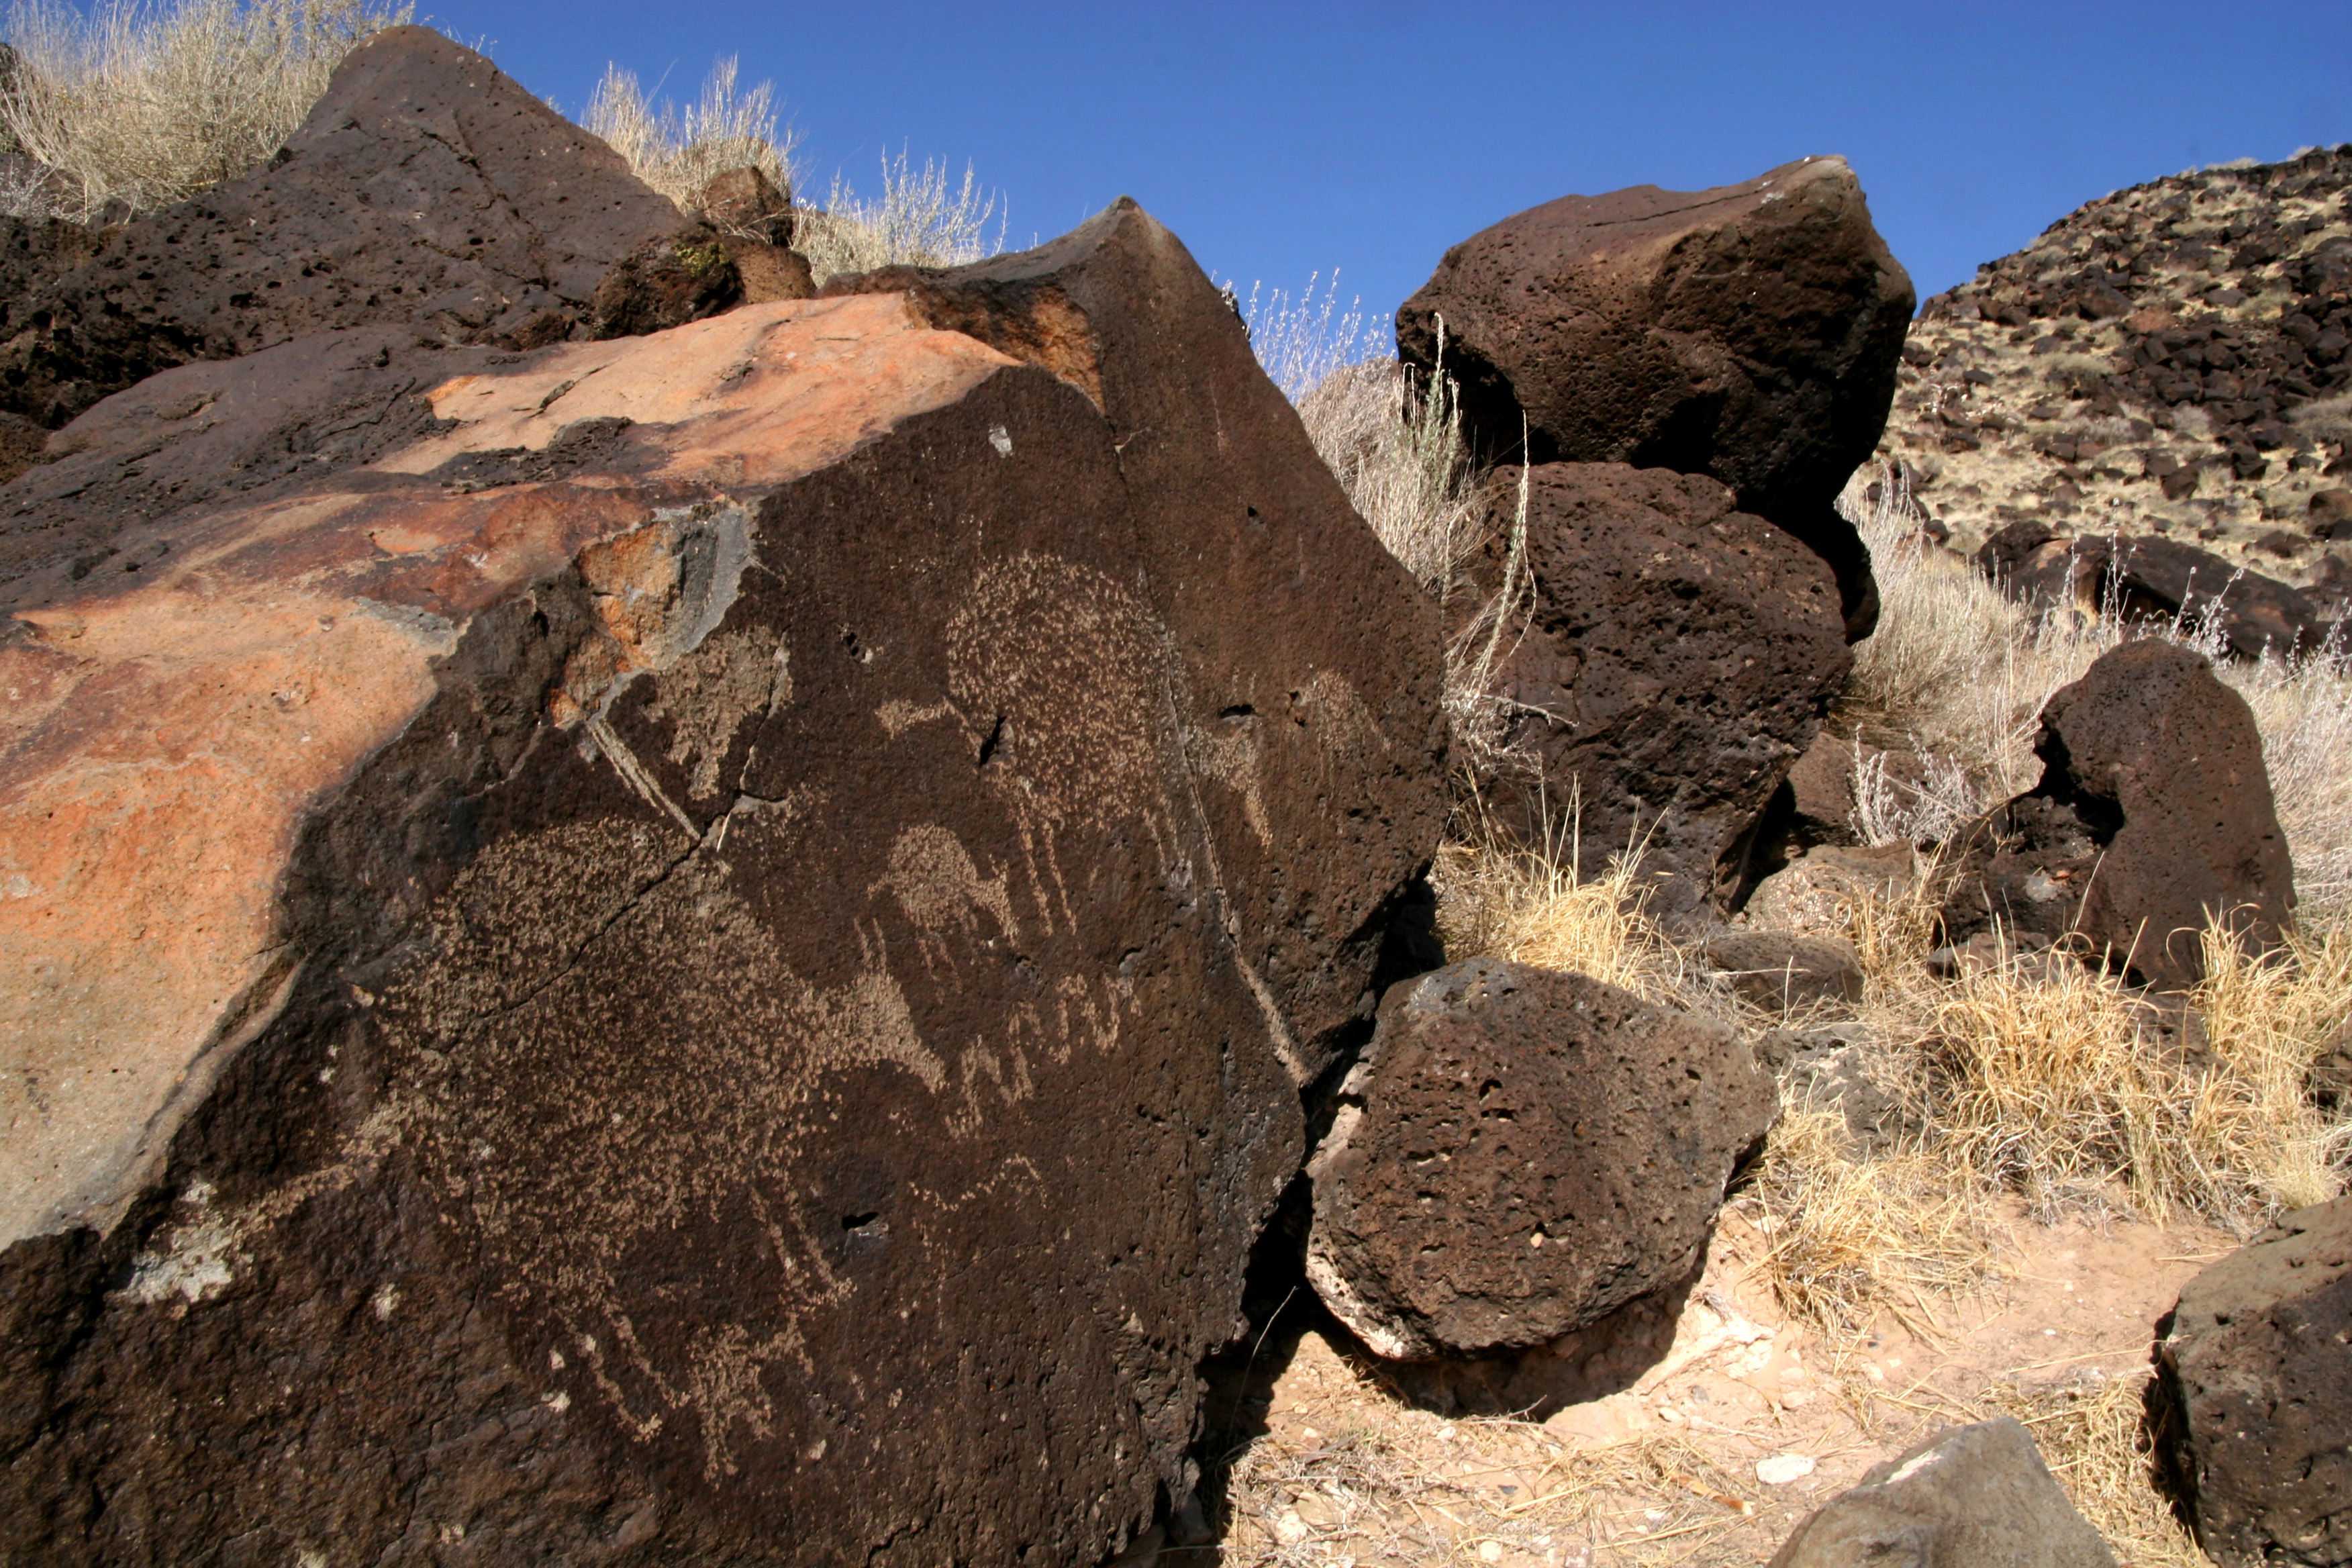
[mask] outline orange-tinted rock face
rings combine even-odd
[[[0,650],[7,745],[0,785],[0,955],[33,983],[8,996],[0,1167],[6,1237],[113,1218],[170,1133],[192,1075],[201,1089],[207,1053],[267,1016],[295,962],[273,917],[279,873],[304,813],[417,716],[468,617],[586,557],[606,637],[582,650],[551,702],[575,724],[620,676],[676,662],[719,605],[681,600],[675,519],[744,489],[762,490],[844,458],[861,438],[957,397],[1010,361],[960,335],[919,329],[894,298],[757,307],[661,336],[557,349],[509,374],[457,377],[429,395],[457,427],[358,474],[425,474],[472,453],[546,447],[574,420],[616,417],[674,427],[642,469],[457,494],[344,484],[259,508],[216,512],[183,538],[168,566],[100,596],[66,595],[17,614],[29,631]]]
[[[924,285],[1052,318],[982,342],[903,290],[753,307],[647,338],[504,355],[348,333],[158,376],[59,434],[68,454],[1,489],[16,627],[0,648],[0,939],[22,987],[6,1003],[7,1249],[0,1254],[0,1557],[32,1563],[171,1561],[212,1540],[233,1560],[565,1562],[1093,1561],[1187,1487],[1198,1360],[1231,1332],[1250,1242],[1303,1152],[1298,1090],[1357,1029],[1391,910],[1435,842],[1436,615],[1353,515],[1210,284],[1166,232],[1126,203],[1054,247]]]

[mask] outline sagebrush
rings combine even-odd
[[[581,124],[620,153],[641,181],[686,209],[714,176],[734,168],[759,168],[787,197],[794,193],[793,135],[778,128],[772,83],[763,81],[745,90],[740,86],[738,60],[730,57],[715,63],[696,102],[682,107],[667,100],[656,106],[648,101],[634,73],[609,64],[584,112]]]

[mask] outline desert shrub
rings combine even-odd
[[[1338,305],[1339,271],[1335,268],[1328,286],[1318,294],[1322,276],[1317,272],[1296,300],[1286,289],[1265,290],[1262,283],[1254,283],[1246,304],[1240,307],[1255,353],[1276,384],[1294,404],[1301,404],[1339,371],[1381,358],[1383,347],[1379,332],[1367,327],[1358,299],[1343,309]]]
[[[778,130],[772,83],[763,81],[745,91],[739,87],[738,62],[730,57],[715,62],[697,102],[682,107],[666,100],[656,108],[646,100],[634,73],[608,64],[581,123],[622,155],[640,180],[683,207],[715,175],[734,168],[757,167],[788,195],[793,191],[793,135]]]
[[[881,195],[874,200],[862,199],[836,173],[822,210],[803,210],[794,244],[807,258],[816,280],[889,265],[952,266],[981,259],[1003,250],[1003,219],[992,235],[988,220],[996,216],[997,197],[980,192],[969,165],[960,184],[951,183],[945,164],[928,160],[919,170],[911,166],[904,149],[895,158],[886,153],[881,160]]]
[[[37,179],[20,170],[0,195],[17,214],[90,222],[104,213],[130,214],[170,205],[265,163],[309,114],[342,57],[366,36],[410,18],[411,6],[381,9],[352,0],[106,0],[87,13],[56,0],[16,0],[7,14],[7,37],[19,55],[18,68],[0,89],[0,122],[26,154],[48,173]]]

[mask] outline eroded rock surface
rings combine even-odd
[[[1505,626],[1489,689],[1502,706],[1501,750],[1509,762],[1483,791],[1501,821],[1536,843],[1578,811],[1580,843],[1591,861],[1633,849],[1670,881],[1656,898],[1661,913],[1686,912],[1738,886],[1749,830],[1818,730],[1820,716],[1850,667],[1831,572],[1787,532],[1740,510],[1726,487],[1704,477],[1612,464],[1558,463],[1529,469],[1525,566],[1533,573],[1534,604]],[[1469,569],[1483,596],[1501,593],[1507,558],[1507,529]],[[1495,478],[1490,508],[1498,520],[1515,518],[1522,469],[1503,468]]]
[[[1943,1430],[1866,1473],[1862,1481],[1811,1515],[1772,1558],[1770,1568],[2114,1568],[2116,1559],[2097,1531],[2074,1507],[2044,1463],[2028,1429],[2013,1418]]]
[[[1339,1115],[1308,1167],[1315,1189],[1307,1270],[1324,1303],[1375,1353],[1405,1361],[1522,1349],[1552,1341],[1685,1276],[1707,1235],[1735,1163],[1759,1142],[1776,1109],[1772,1082],[1728,1027],[1644,1004],[1632,994],[1582,975],[1479,958],[1397,984],[1382,1001],[1377,1032],[1341,1088]]]
[[[223,1542],[223,1561],[509,1562],[1097,1562],[1189,1489],[1198,1361],[1232,1331],[1248,1247],[1304,1151],[1298,1089],[1359,1026],[1389,913],[1434,847],[1440,752],[1436,616],[1351,512],[1213,289],[1171,236],[1126,202],[1022,266],[1066,302],[1092,388],[921,320],[903,291],[755,307],[644,338],[503,353],[404,349],[352,333],[164,374],[63,433],[95,485],[148,498],[127,521],[77,514],[49,464],[0,490],[0,517],[47,542],[14,563],[0,793],[0,951],[22,975],[1,1019],[2,1556],[44,1565],[172,1559],[186,1542]],[[217,467],[344,395],[411,425],[245,487]],[[142,484],[131,454],[214,480],[180,510]]]
[[[305,334],[396,322],[428,341],[532,348],[568,338],[654,330],[705,316],[741,297],[725,247],[631,174],[619,154],[565,120],[478,54],[423,26],[396,26],[377,34],[343,59],[320,101],[272,164],[179,205],[137,218],[93,242],[16,227],[11,249],[22,255],[26,287],[5,306],[10,336],[0,351],[0,406],[52,428],[145,375],[192,361],[248,353]],[[66,268],[79,245],[96,252]]]
[[[2290,921],[2294,900],[2292,866],[2273,805],[2258,731],[2245,700],[2219,679],[2202,656],[2160,639],[2141,639],[2110,651],[2045,704],[2036,751],[2044,764],[2041,782],[1961,834],[1942,914],[1948,939],[1957,942],[1991,928],[2083,944],[2143,981],[2174,988],[2192,984],[2205,972],[2200,934],[2214,916],[2258,952],[2274,946]]]
[[[2330,1568],[2352,1562],[2352,1198],[2289,1213],[2252,1242],[2197,1275],[2159,1331],[2157,1352],[2166,1458],[2187,1497],[2200,1545],[2225,1568],[2282,1563]]]
[[[1465,425],[1496,454],[1529,461],[1619,462],[1714,477],[1736,491],[1739,508],[1790,531],[1832,565],[1851,636],[1866,636],[1876,611],[1866,550],[1831,503],[1878,441],[1895,390],[1897,365],[1915,298],[1910,279],[1873,227],[1860,184],[1842,158],[1822,157],[1782,166],[1742,184],[1687,194],[1643,185],[1598,196],[1567,196],[1510,217],[1451,248],[1431,279],[1398,311],[1400,356],[1425,371],[1439,360],[1438,319],[1444,319],[1444,366],[1461,384]]]

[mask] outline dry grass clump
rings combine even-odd
[[[1439,897],[1439,930],[1449,955],[1489,955],[1534,966],[1573,971],[1623,988],[1654,1003],[1688,1005],[1696,1001],[1696,965],[1645,913],[1649,889],[1634,873],[1634,854],[1612,856],[1601,875],[1581,877],[1571,816],[1568,840],[1547,847],[1519,847],[1492,834],[1442,847],[1430,877]]]
[[[928,160],[919,170],[911,166],[904,149],[894,158],[886,153],[881,159],[882,193],[877,199],[861,199],[836,172],[822,210],[803,210],[793,245],[807,257],[816,280],[891,265],[954,266],[982,259],[1003,249],[1003,221],[1000,216],[992,235],[988,221],[996,215],[997,197],[979,191],[969,165],[960,184],[951,183],[945,164]]]
[[[715,176],[733,168],[757,167],[788,196],[793,191],[793,133],[778,130],[772,83],[763,81],[745,91],[739,87],[738,61],[730,57],[715,62],[697,101],[683,108],[665,99],[657,108],[647,100],[635,74],[609,64],[583,114],[582,125],[621,154],[639,179],[682,207]]]
[[[375,31],[410,19],[410,5],[382,10],[355,0],[104,0],[87,13],[58,0],[15,0],[6,16],[7,37],[20,58],[14,79],[0,87],[0,127],[46,174],[16,176],[1,195],[14,216],[58,217],[86,223],[168,205],[261,165],[280,148],[322,95],[334,68],[350,49]]]
[[[2257,961],[2225,930],[2209,930],[2203,938],[2210,977],[2187,1001],[2187,1013],[2166,1016],[2108,976],[2073,963],[2016,962],[1958,976],[1927,1005],[1920,1111],[1944,1157],[2049,1211],[2116,1185],[2132,1206],[2159,1224],[2182,1208],[2244,1236],[2282,1210],[2327,1200],[2341,1191],[2352,1128],[2332,1122],[2306,1100],[2306,1076],[2330,1026],[2352,1009],[2352,952],[2341,930],[2297,941],[2283,960]]]
[[[1748,1197],[1770,1248],[1758,1265],[1785,1311],[1835,1338],[1858,1336],[1884,1311],[1924,1332],[1936,1317],[1929,1298],[1991,1283],[2000,1232],[1983,1192],[1951,1181],[1948,1167],[1916,1143],[1869,1152],[1856,1148],[1842,1110],[1800,1103],[1784,1110]]]

